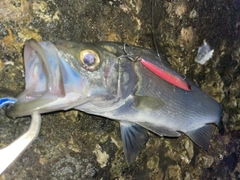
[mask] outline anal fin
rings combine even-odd
[[[133,123],[127,122],[120,122],[121,130],[122,142],[123,140],[124,153],[127,160],[128,164],[131,164],[136,157],[139,153],[141,148],[145,143],[147,139],[147,130],[139,125]]]
[[[215,128],[214,125],[210,124],[208,124],[206,125],[201,127],[195,130],[189,131],[185,134],[191,139],[191,140],[195,142],[195,143],[206,151],[208,151],[210,142],[210,139]]]

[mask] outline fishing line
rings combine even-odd
[[[154,20],[153,16],[154,10],[154,0],[151,0],[151,19],[152,33],[153,42],[157,56],[158,56],[158,58],[160,61],[161,63],[161,58],[159,53],[158,48],[156,41],[155,31],[154,28],[155,30],[154,25]]]

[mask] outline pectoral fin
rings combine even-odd
[[[139,125],[133,123],[127,122],[122,122],[120,123],[121,129],[121,133],[123,144],[125,156],[127,160],[128,164],[131,164],[135,158],[139,153],[141,148],[145,143],[147,139],[147,130],[142,127]]]
[[[213,125],[210,124],[206,125],[195,130],[187,132],[186,135],[190,137],[189,138],[195,142],[195,143],[206,151],[208,151],[209,146],[210,142],[210,139],[215,128],[214,125]]]
[[[147,110],[145,109],[153,110],[157,110],[164,106],[165,104],[165,102],[163,100],[147,96],[136,96],[138,95],[134,96],[134,105],[135,109],[137,109],[141,111],[142,110]]]

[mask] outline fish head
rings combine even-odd
[[[58,41],[54,43],[48,42],[37,42],[34,40],[28,40],[25,45],[24,50],[25,82],[25,89],[17,98],[17,102],[7,108],[7,115],[11,117],[29,116],[35,111],[42,113],[46,113],[54,111],[71,109],[85,104],[110,106],[119,99],[120,94],[118,86],[119,80],[119,59],[116,54],[111,51],[116,51],[115,47],[112,50],[109,46],[102,44],[98,48],[92,44],[76,43],[68,41]]]

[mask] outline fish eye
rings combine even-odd
[[[92,50],[84,50],[80,52],[80,61],[83,67],[84,68],[89,71],[94,71],[98,69],[100,64],[100,59],[98,53]]]

